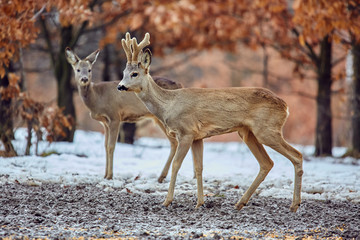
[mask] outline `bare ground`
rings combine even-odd
[[[252,238],[265,238],[277,239],[327,238],[360,239],[360,204],[341,201],[326,201],[304,200],[297,213],[289,212],[290,199],[263,198],[258,196],[253,196],[248,205],[240,211],[234,210],[234,205],[239,198],[237,192],[225,192],[218,195],[205,197],[205,205],[199,209],[194,209],[196,202],[195,193],[191,196],[184,194],[176,195],[173,203],[167,208],[162,207],[164,196],[154,193],[145,193],[137,194],[116,190],[108,193],[94,185],[84,185],[64,186],[57,184],[45,184],[36,187],[17,184],[0,185],[0,238],[49,238],[53,239],[76,238],[129,238],[152,239],[186,239],[203,238],[207,239]]]

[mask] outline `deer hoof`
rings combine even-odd
[[[160,176],[158,179],[159,184],[160,183],[164,183],[163,182],[165,178],[165,176]]]
[[[198,202],[195,208],[196,209],[197,209],[202,206],[203,206],[204,202],[200,202],[199,204]]]
[[[103,177],[108,180],[112,180],[112,176],[106,175]]]
[[[246,203],[238,203],[236,204],[235,205],[235,209],[240,210],[245,206],[246,206]]]
[[[300,205],[301,204],[292,204],[290,208],[291,213],[292,212],[296,212],[298,208]]]
[[[172,200],[168,200],[166,199],[163,204],[163,206],[167,207],[171,204]]]

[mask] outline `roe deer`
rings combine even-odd
[[[121,121],[134,122],[144,118],[152,118],[155,122],[162,130],[166,134],[163,124],[151,113],[147,109],[141,101],[137,98],[135,94],[130,92],[121,94],[116,90],[117,82],[106,82],[92,83],[92,67],[98,57],[100,50],[96,50],[84,59],[80,59],[69,47],[65,51],[67,60],[73,68],[75,74],[75,78],[82,101],[89,110],[92,118],[98,121],[103,125],[105,132],[106,165],[105,176],[106,179],[112,179],[113,175],[113,155]],[[177,140],[167,135],[171,145],[171,150],[168,159],[158,180],[161,183],[167,174],[177,147]],[[165,78],[156,78],[157,84],[165,88],[174,89],[182,87],[181,85]]]
[[[177,174],[184,158],[191,146],[197,181],[197,207],[201,206],[204,202],[202,179],[203,161],[203,139],[212,136],[237,131],[239,135],[247,145],[257,160],[260,166],[260,170],[256,178],[240,200],[236,203],[235,207],[240,210],[246,205],[254,192],[265,178],[273,166],[273,162],[265,151],[263,144],[272,148],[290,160],[294,166],[295,172],[294,191],[292,204],[289,210],[296,212],[301,202],[302,162],[302,154],[287,143],[284,139],[282,133],[283,126],[288,116],[288,108],[285,102],[269,90],[262,88],[237,87],[216,89],[186,88],[169,91],[157,86],[149,72],[151,60],[151,53],[148,49],[141,51],[144,47],[150,44],[150,36],[147,32],[139,46],[135,38],[130,39],[130,34],[126,33],[126,39],[122,39],[122,45],[127,56],[127,63],[123,77],[118,86],[120,91],[133,91],[145,105],[164,125],[167,131],[177,139],[178,144],[173,162],[169,191],[163,205],[168,206],[174,199],[174,190]]]

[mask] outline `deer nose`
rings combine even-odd
[[[83,77],[82,79],[81,77],[81,81],[84,83],[87,83],[88,82],[88,78],[87,77]]]
[[[121,91],[126,91],[129,89],[123,85],[120,85],[120,83],[117,87],[118,90]]]

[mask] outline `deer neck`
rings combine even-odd
[[[92,105],[94,105],[94,93],[93,86],[94,88],[92,81],[90,84],[83,86],[78,85],[78,89],[81,97],[85,105],[89,108],[91,108]]]
[[[152,78],[153,77],[149,76],[149,81],[145,81],[146,83],[141,92],[135,94],[142,100],[142,101],[145,105],[149,111],[161,120],[163,117],[165,112],[167,111],[167,107],[173,98],[173,92],[169,91],[158,86]]]

